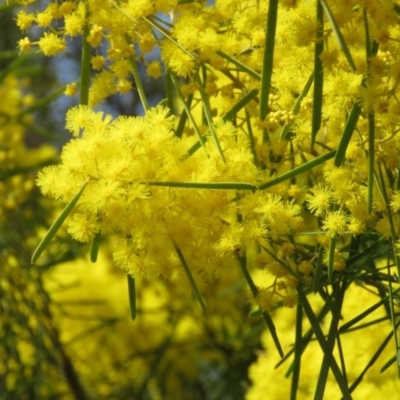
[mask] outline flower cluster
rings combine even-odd
[[[117,234],[113,253],[115,262],[134,276],[157,277],[186,279],[176,249],[180,248],[198,282],[207,281],[219,271],[221,263],[239,253],[263,251],[265,264],[269,259],[265,251],[274,252],[274,245],[268,242],[268,238],[274,238],[298,231],[302,225],[299,206],[277,195],[262,191],[202,190],[191,188],[169,188],[157,186],[163,182],[228,182],[235,183],[241,180],[258,184],[261,173],[254,165],[247,138],[229,123],[219,122],[214,128],[224,155],[224,162],[210,137],[203,149],[187,157],[193,138],[178,140],[174,135],[175,118],[168,115],[168,110],[161,107],[154,108],[143,117],[120,117],[114,120],[100,112],[94,112],[86,106],[79,106],[68,111],[66,127],[76,137],[63,148],[60,165],[46,167],[39,175],[37,182],[43,193],[64,202],[68,202],[88,178],[89,183],[68,222],[68,231],[77,241],[88,242],[98,234],[103,235]],[[291,275],[283,270],[278,274],[281,280]]]

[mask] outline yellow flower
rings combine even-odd
[[[77,137],[82,129],[88,126],[88,125],[94,118],[94,113],[88,106],[84,105],[79,105],[79,106],[72,108],[67,112],[66,119],[66,128],[71,132],[73,136]]]
[[[158,60],[154,60],[148,64],[147,63],[146,72],[148,76],[153,78],[156,79],[160,78],[162,75],[162,68],[160,63]]]
[[[29,51],[31,47],[31,43],[28,37],[26,37],[18,41],[18,45],[21,51]]]
[[[77,84],[75,83],[71,83],[73,84],[67,84],[65,89],[64,94],[68,96],[75,96],[75,95],[77,92]]]
[[[53,33],[46,32],[43,37],[39,40],[38,44],[40,48],[46,56],[53,56],[65,50],[66,46],[66,43],[64,39],[60,37]]]
[[[332,198],[331,197],[332,195],[330,187],[326,187],[319,185],[314,187],[310,190],[311,194],[309,194],[305,197],[308,203],[308,209],[317,216],[321,215],[329,210]]]
[[[65,22],[65,34],[70,35],[68,36],[74,37],[72,36],[82,35],[84,22],[80,15],[78,13],[74,13],[72,14],[66,15],[64,20]]]
[[[31,27],[32,24],[35,19],[35,17],[33,14],[25,13],[27,12],[20,10],[17,14],[17,19],[16,23],[19,28],[23,31],[26,30]]]
[[[79,213],[75,213],[69,221],[68,224],[68,233],[76,240],[83,242],[88,242],[93,239],[93,238],[99,230],[100,225],[96,222],[96,218],[92,215],[87,215]]]
[[[332,236],[341,235],[345,233],[347,226],[347,217],[344,213],[342,209],[338,211],[330,212],[325,216],[323,223],[323,229],[327,231]]]

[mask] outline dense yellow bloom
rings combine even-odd
[[[28,29],[31,26],[35,19],[35,17],[33,14],[29,14],[22,10],[17,13],[17,19],[16,23],[19,28],[23,31]]]
[[[340,211],[335,211],[327,213],[324,219],[323,225],[323,229],[328,231],[328,233],[332,236],[341,235],[345,233],[347,225],[347,217],[342,210],[338,210]]]
[[[46,56],[53,56],[65,50],[66,46],[65,40],[62,38],[58,36],[53,33],[45,33],[43,37],[39,40],[38,44],[40,48]]]
[[[328,187],[324,187],[320,185],[311,189],[311,195],[307,195],[308,207],[317,217],[321,215],[329,210],[332,199],[332,195],[331,191]]]
[[[157,79],[161,77],[163,72],[162,73],[162,68],[160,62],[156,60],[154,60],[147,65],[146,72],[149,77]]]
[[[84,21],[79,14],[75,13],[64,16],[66,17],[65,18],[65,33],[70,36],[75,36],[80,35],[83,33],[83,29]]]

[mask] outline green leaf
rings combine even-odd
[[[332,281],[334,269],[334,259],[336,244],[336,237],[331,237],[330,240],[329,248],[328,261],[328,277],[329,281]]]
[[[136,295],[135,280],[131,275],[127,274],[128,288],[129,302],[131,315],[131,319],[134,320],[136,319],[136,313],[137,315],[136,308]]]
[[[232,57],[221,51],[216,51],[216,55],[217,54],[226,60],[237,66],[240,71],[245,73],[260,81],[261,79],[261,75],[256,72],[239,61],[233,57]]]
[[[207,315],[207,309],[203,299],[191,272],[184,256],[181,250],[175,242],[173,242],[174,247],[177,254],[180,260],[186,274],[191,285],[193,292],[199,303],[203,311],[204,315]]]
[[[313,103],[312,125],[311,138],[311,143],[310,147],[313,148],[315,143],[316,136],[321,127],[322,115],[323,84],[324,75],[321,57],[324,50],[323,30],[324,26],[323,9],[319,1],[317,1],[316,20],[316,38],[314,54],[314,80]]]
[[[210,183],[204,182],[149,182],[147,183],[142,183],[152,186],[159,186],[181,188],[208,189],[219,190],[248,190],[255,191],[258,187],[250,183],[232,182],[208,182]]]
[[[248,285],[253,295],[254,299],[257,299],[258,294],[258,290],[250,274],[247,269],[246,255],[240,255],[236,253],[237,258],[243,274]],[[279,339],[277,335],[275,326],[271,317],[269,313],[261,310],[261,313],[266,323],[277,350],[280,356],[283,357],[283,351]]]
[[[355,101],[349,115],[343,132],[338,146],[334,162],[336,167],[339,167],[343,165],[345,160],[345,156],[347,149],[361,113],[361,107]]]
[[[296,100],[296,101],[293,107],[292,112],[293,115],[297,115],[300,109],[302,100],[306,97],[312,84],[314,80],[314,73],[311,73],[311,74],[303,89],[301,93]],[[280,134],[280,140],[286,140],[290,127],[291,124],[289,122],[285,122]]]
[[[91,46],[87,39],[89,35],[89,27],[87,23],[84,26],[82,41],[82,56],[81,63],[80,86],[80,105],[89,105],[89,90],[91,74]],[[88,13],[90,12],[86,11],[86,18],[89,17]]]
[[[325,338],[324,334],[318,321],[309,303],[305,294],[300,290],[298,292],[301,303],[314,332],[318,342],[326,358],[330,368],[342,393],[344,400],[351,400],[352,398],[351,394],[347,385],[347,381],[342,374],[337,363]]]
[[[101,232],[98,232],[92,240],[91,242],[90,253],[90,259],[92,263],[95,263],[97,260],[100,244],[101,238]]]
[[[296,176],[300,174],[310,170],[315,167],[327,161],[335,156],[336,151],[332,151],[324,155],[314,159],[295,168],[281,175],[274,179],[259,186],[258,189],[262,190],[269,188],[287,180],[291,179]]]
[[[396,362],[397,358],[397,354],[395,355],[391,358],[381,367],[380,372],[381,373],[383,373],[385,371],[392,365]]]
[[[38,246],[35,250],[32,256],[31,262],[32,266],[35,263],[42,253],[47,247],[50,242],[62,225],[75,206],[79,199],[83,193],[90,179],[87,179],[78,192],[70,201],[66,206],[58,217],[54,222]]]
[[[346,43],[342,34],[330,10],[328,5],[325,0],[319,0],[330,23],[333,31],[337,40],[338,44],[345,56],[349,64],[352,71],[352,72],[356,72],[356,67]]]
[[[204,147],[206,139],[207,138],[202,136],[195,120],[192,114],[190,107],[191,103],[191,99],[186,101],[181,91],[179,82],[175,76],[171,73],[171,79],[174,85],[175,89],[176,92],[181,101],[185,111],[196,133],[199,140],[193,147],[192,145],[192,153],[190,149],[188,152],[189,155],[193,154],[196,150],[202,146]]]
[[[296,309],[296,323],[295,332],[294,355],[293,372],[292,376],[290,400],[296,400],[298,392],[300,378],[301,358],[303,352],[302,333],[303,310],[301,304],[299,304]]]
[[[218,138],[214,130],[214,126],[213,121],[211,110],[207,94],[205,93],[204,86],[205,82],[201,82],[198,73],[195,77],[195,80],[198,84],[198,89],[200,93],[202,99],[202,103],[208,125],[209,131],[213,139],[218,152],[223,162],[226,163],[226,160],[224,155]]]
[[[238,101],[222,118],[225,122],[232,120],[240,110],[248,104],[252,99],[256,97],[259,91],[258,89],[253,89]]]
[[[269,3],[266,31],[263,62],[262,67],[259,112],[260,120],[264,120],[268,111],[268,102],[273,70],[273,62],[276,30],[278,7],[278,0],[270,0]]]

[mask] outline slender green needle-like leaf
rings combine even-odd
[[[381,307],[383,303],[389,301],[389,295],[387,295],[387,296],[376,303],[345,324],[341,326],[339,330],[339,334],[340,334],[348,330],[354,325],[368,316],[374,311]],[[400,291],[400,287],[392,292],[392,296]]]
[[[397,353],[396,351],[396,355],[395,355],[391,358],[381,367],[380,372],[381,373],[383,373],[385,371],[392,365],[396,362],[397,358],[398,351]]]
[[[204,148],[205,141],[205,137],[202,136],[195,120],[193,116],[190,108],[191,102],[186,101],[180,88],[180,85],[178,80],[171,72],[171,78],[175,88],[175,90],[182,103],[182,104],[187,115],[197,135],[199,141],[198,143],[198,147],[199,149],[202,145]],[[195,153],[193,151],[191,154]]]
[[[89,105],[89,91],[91,72],[91,46],[87,39],[89,35],[89,26],[87,22],[84,26],[82,41],[82,56],[81,63],[80,86],[80,105]],[[86,14],[90,13],[86,10]],[[88,18],[88,15],[85,16]]]
[[[131,319],[135,321],[137,313],[136,306],[136,295],[135,278],[128,274],[127,275],[128,289],[129,301],[130,309]]]
[[[389,296],[390,314],[392,325],[392,332],[394,337],[396,352],[397,358],[397,362],[398,376],[400,376],[400,351],[398,338],[397,333],[397,329],[398,325],[396,323],[395,310],[393,298],[393,292],[392,283],[390,279],[389,281]],[[390,277],[390,268],[388,268],[388,274]]]
[[[334,259],[336,244],[336,238],[335,236],[330,238],[329,252],[328,257],[328,277],[329,281],[332,281],[334,268]]]
[[[291,179],[296,176],[300,174],[310,170],[315,167],[327,161],[335,156],[336,151],[333,151],[314,159],[295,168],[275,178],[270,181],[263,184],[257,188],[261,190],[269,188],[287,180]]]
[[[132,70],[131,70],[136,87],[143,108],[146,113],[150,109],[149,104],[147,98],[147,96],[142,83],[142,78],[139,71],[136,60],[134,56],[130,56],[129,59],[131,66]],[[126,40],[128,44],[130,43],[128,38],[127,36]]]
[[[1,69],[0,74],[0,83],[3,82],[4,78],[9,74],[12,72],[14,73],[16,69],[29,59],[29,56],[33,56],[31,52],[27,53],[22,53],[19,57],[18,54],[14,54],[14,59],[6,66]]]
[[[94,237],[91,242],[90,253],[90,259],[92,263],[96,263],[98,257],[99,247],[100,249],[101,234],[99,231]]]
[[[164,36],[166,38],[173,43],[180,49],[183,51],[192,58],[197,60],[197,57],[182,46],[170,35],[168,31],[159,24],[151,17],[146,17],[142,16],[141,18],[145,21]],[[111,0],[107,0],[124,15],[129,19],[135,22],[137,22],[137,20],[127,13],[124,9],[120,8],[116,2]]]
[[[148,398],[146,394],[149,390],[149,382],[157,375],[157,370],[167,351],[170,347],[172,339],[172,334],[165,339],[161,345],[156,351],[152,361],[148,368],[146,368],[148,372],[142,381],[138,389],[135,390],[135,399],[140,400]]]
[[[320,130],[322,118],[323,83],[324,76],[321,56],[324,50],[323,30],[324,22],[323,9],[321,3],[317,1],[316,6],[316,39],[314,53],[314,79],[313,102],[312,127],[311,134],[311,148],[313,148],[318,131]]]
[[[298,294],[305,313],[311,325],[320,346],[329,364],[331,370],[342,393],[344,400],[351,400],[352,398],[351,394],[347,385],[346,379],[343,376],[335,359],[330,350],[327,342],[325,338],[320,325],[311,307],[305,294],[299,289]]]
[[[400,191],[400,173],[397,178],[396,186],[396,190],[399,191]],[[398,166],[398,170],[400,170],[400,163]]]
[[[191,285],[194,294],[200,305],[202,309],[204,314],[207,315],[207,309],[203,299],[194,279],[189,267],[183,254],[181,250],[175,242],[173,242],[174,247],[186,274]]]
[[[378,164],[378,168],[379,178],[375,175],[375,181],[378,187],[380,193],[385,204],[387,217],[389,223],[392,243],[395,243],[397,239],[397,235],[396,230],[394,225],[394,221],[390,205],[390,201],[386,190],[386,186],[382,171],[381,164]],[[400,260],[397,252],[393,252],[393,257],[396,265],[398,276],[400,276]]]
[[[183,110],[179,119],[179,121],[176,129],[175,134],[178,138],[181,138],[188,119],[188,115],[186,111],[187,110]],[[193,101],[193,94],[190,94],[186,100],[185,102],[188,108],[189,109],[190,109],[192,101]],[[199,142],[198,141],[199,147],[200,148],[201,147],[201,143]]]
[[[314,400],[324,400],[324,394],[330,368],[332,367],[331,362],[333,358],[333,351],[334,347],[343,304],[343,299],[347,286],[347,282],[339,283],[337,282],[332,285],[333,293],[329,297],[331,308],[332,319],[331,320],[328,334],[326,340],[327,349],[331,357],[329,357],[324,351],[324,356],[318,379]],[[347,377],[345,375],[342,369],[342,374],[344,381],[344,386],[348,387]]]
[[[43,108],[45,107],[59,97],[65,90],[65,86],[62,86],[52,93],[44,97],[37,100],[31,105],[30,106],[25,108],[17,117],[19,119],[24,115],[33,113],[33,112]]]
[[[258,89],[253,89],[239,100],[222,118],[225,122],[232,120],[240,110],[246,106],[250,101],[256,97],[259,91]]]
[[[294,356],[293,371],[291,385],[291,389],[290,400],[296,400],[297,397],[300,378],[301,358],[303,350],[302,332],[303,312],[301,304],[299,304],[296,309],[296,322],[295,333]]]
[[[317,316],[317,319],[318,323],[321,323],[330,311],[330,306],[326,301],[323,305],[321,310]],[[302,349],[303,353],[304,351],[311,340],[313,336],[313,331],[311,327],[304,335],[302,338]],[[275,366],[275,370],[279,367],[293,354],[295,350],[295,346],[293,346],[285,355]],[[290,375],[290,371],[292,371],[294,367],[290,367],[288,371],[285,375],[285,377],[291,376]]]
[[[35,250],[32,256],[31,262],[32,266],[35,263],[42,253],[45,250],[52,239],[64,222],[75,206],[81,196],[89,181],[88,179],[82,186],[78,192],[70,201],[58,217],[54,222],[38,246]]]
[[[255,191],[258,187],[249,183],[233,182],[209,182],[211,183],[203,182],[148,182],[146,183],[142,183],[152,186],[159,186],[181,188],[208,189],[219,190],[248,190]]]
[[[352,136],[356,127],[361,112],[361,108],[356,101],[350,112],[343,132],[338,146],[335,158],[335,166],[338,167],[342,166],[344,164],[346,152]]]
[[[184,52],[193,59],[197,61],[197,56],[189,51],[174,39],[169,33],[169,32],[156,22],[154,21],[153,17],[148,16],[150,17],[142,17],[142,19],[148,23],[154,28],[158,31],[166,38],[177,46],[178,48]]]
[[[302,100],[306,97],[312,84],[314,80],[314,73],[311,73],[311,74],[302,91],[296,100],[296,101],[293,107],[292,112],[293,115],[297,115],[300,109]],[[285,140],[287,139],[287,135],[290,129],[290,125],[292,125],[288,122],[285,122],[280,134],[280,140]]]
[[[348,386],[348,375],[346,371],[347,369],[346,367],[344,353],[341,339],[340,335],[338,335],[336,336],[336,340],[339,356],[340,360],[340,364],[341,370],[343,373],[344,378],[346,379],[347,384]]]
[[[259,113],[260,120],[264,120],[268,111],[268,103],[271,85],[273,68],[273,62],[275,43],[276,28],[277,24],[278,6],[278,0],[270,0],[269,2],[265,41],[263,61],[262,68]]]
[[[394,332],[390,332],[389,334],[384,340],[378,348],[372,357],[358,377],[353,382],[350,387],[350,391],[353,392],[363,379],[365,375],[368,371],[375,363],[376,361],[382,353],[389,342]],[[397,324],[398,328],[399,324]]]
[[[245,65],[233,57],[232,57],[221,51],[216,51],[216,55],[217,54],[226,60],[237,66],[239,70],[240,71],[245,73],[260,81],[261,79],[261,75]]]
[[[368,212],[370,215],[372,211],[373,201],[374,169],[375,157],[375,119],[374,110],[370,109],[368,113],[368,181],[367,202],[367,206]],[[368,85],[373,86],[373,78],[371,72],[371,64],[370,60],[371,56],[371,45],[370,40],[368,20],[367,14],[367,10],[364,6],[363,12],[365,32],[366,51],[367,73],[366,82],[368,82]]]
[[[17,168],[10,170],[0,171],[0,181],[3,181],[13,176],[31,172],[34,169],[40,169],[46,166],[52,165],[56,162],[53,158],[48,160],[44,160],[37,164],[36,164],[21,168]]]
[[[347,329],[345,333],[353,332],[353,331],[365,329],[367,327],[375,325],[382,322],[386,322],[391,318],[387,316],[383,316],[385,317],[378,318],[363,324],[358,325],[355,327],[348,329]],[[400,315],[400,312],[395,314],[395,315],[397,319]]]
[[[317,259],[314,273],[313,286],[313,292],[316,293],[319,291],[320,287],[320,283],[322,275],[322,260],[323,250],[321,246],[320,246],[318,251],[318,255]]]
[[[246,108],[246,123],[247,131],[249,138],[250,149],[253,156],[253,161],[255,166],[259,168],[259,164],[257,155],[255,147],[255,141],[253,133],[253,129],[251,123],[249,112],[248,112]]]
[[[352,71],[352,72],[356,72],[356,67],[346,43],[333,15],[330,10],[328,5],[325,0],[319,0],[330,23],[333,31],[337,40],[338,44],[345,56],[349,64]]]
[[[199,150],[202,146],[200,142],[201,141],[198,141],[192,146],[188,149],[187,153],[187,157],[189,157],[194,154],[197,150]],[[203,141],[204,144],[207,140],[207,136],[204,136]]]
[[[243,274],[248,285],[253,295],[254,299],[257,299],[258,294],[258,290],[250,274],[247,269],[246,255],[240,255],[237,253],[236,255]],[[268,328],[277,350],[280,356],[283,357],[283,351],[279,339],[277,335],[275,326],[271,317],[269,313],[265,311],[261,311]]]
[[[221,158],[224,163],[226,163],[226,160],[224,155],[218,138],[215,132],[211,110],[207,94],[206,94],[201,81],[200,80],[199,76],[198,75],[194,78],[198,84],[198,89],[200,93],[202,100],[203,108],[206,118],[209,130],[210,133],[213,139],[214,143]]]
[[[257,95],[259,89],[254,89],[251,91],[236,103],[222,118],[224,121],[228,121],[232,119],[236,114],[239,111],[250,101]],[[182,113],[178,126],[176,134],[179,138],[178,133],[182,132],[184,128],[184,124],[186,120],[188,114]],[[195,153],[201,146],[201,142],[196,142],[188,151],[189,156]],[[186,101],[189,109],[193,97],[191,94]],[[248,125],[249,136],[252,135],[252,129],[251,125],[248,120]],[[200,138],[204,144],[207,139],[207,136],[205,136]],[[251,136],[253,140],[253,144],[252,148],[253,154],[255,157],[254,144],[254,138]],[[184,102],[184,100],[180,99]]]
[[[167,68],[165,76],[165,86],[166,104],[170,111],[170,115],[174,115],[174,103],[173,84],[170,70]]]
[[[269,250],[267,247],[263,246],[262,246],[265,252],[273,259],[279,264],[291,275],[296,278],[299,282],[304,283],[303,277],[297,272],[291,269],[289,265],[288,265],[275,255],[273,251]]]
[[[373,194],[374,178],[375,150],[374,152],[375,144],[375,116],[372,110],[368,115],[368,177],[367,200],[367,205],[368,213],[371,214],[373,207]]]

